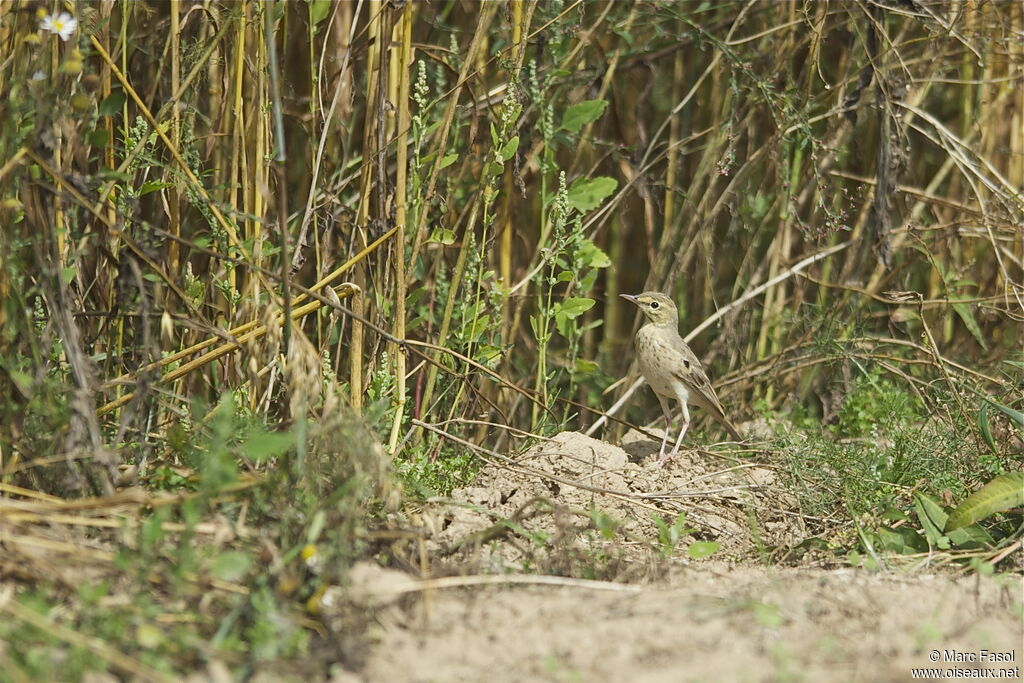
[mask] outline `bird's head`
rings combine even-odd
[[[621,297],[637,305],[643,313],[647,321],[658,325],[669,324],[674,326],[678,324],[678,313],[676,305],[670,297],[660,292],[645,292],[638,295],[630,295],[622,294]]]

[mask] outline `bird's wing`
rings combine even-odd
[[[711,383],[704,370],[699,360],[683,339],[677,337],[673,342],[672,349],[675,356],[673,364],[673,375],[691,389],[693,402],[720,415],[724,415],[724,411]]]
[[[699,360],[681,337],[676,337],[670,345],[674,356],[672,360],[672,374],[690,389],[689,397],[690,401],[702,407],[721,423],[736,441],[742,441],[743,437],[725,415],[724,410]]]

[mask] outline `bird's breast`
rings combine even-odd
[[[678,353],[665,338],[664,331],[652,326],[644,326],[637,333],[635,342],[638,364],[641,372],[648,383],[657,394],[665,397],[677,398],[677,391],[675,386],[678,382],[674,378],[675,366],[678,361],[676,357]]]

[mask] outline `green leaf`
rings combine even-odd
[[[242,551],[229,550],[222,553],[214,559],[211,570],[214,576],[223,581],[229,581],[233,582],[243,578],[248,571],[252,563],[249,554]]]
[[[579,257],[584,266],[595,268],[605,268],[611,266],[611,260],[607,254],[595,244],[592,241],[584,239],[579,248]]]
[[[1019,428],[1024,429],[1024,413],[987,399],[984,399],[995,408],[1004,414],[1014,422],[1016,423]]]
[[[428,239],[428,242],[435,243],[439,243],[447,246],[453,244],[455,241],[455,234],[453,230],[442,228],[434,228],[431,233]]]
[[[124,182],[126,183],[131,180],[130,176],[128,174],[110,169],[100,169],[96,175],[103,180],[111,180],[119,182]]]
[[[489,315],[484,314],[466,323],[463,327],[461,334],[464,341],[477,341],[482,334],[490,327]]]
[[[556,304],[556,310],[560,311],[568,317],[574,319],[594,306],[595,300],[582,297],[570,297],[564,301]]]
[[[254,435],[241,445],[241,452],[246,459],[255,462],[262,462],[268,459],[282,455],[295,445],[294,436],[287,432],[261,432]]]
[[[441,161],[439,166],[439,170],[446,168],[455,162],[460,156],[456,153],[452,153],[444,156]]]
[[[564,113],[560,126],[563,129],[573,133],[578,133],[583,126],[594,121],[603,114],[607,106],[607,102],[603,100],[587,100],[572,106]]]
[[[899,527],[880,527],[875,534],[881,548],[888,552],[900,554],[913,554],[919,552],[924,552],[928,551],[928,545],[923,537],[914,529],[909,526]],[[941,541],[935,541],[934,544],[938,545]],[[944,543],[948,548],[948,542]]]
[[[933,529],[936,534],[941,533],[941,529],[945,526],[948,517],[936,500],[925,494],[917,493],[915,496],[915,508],[919,520],[927,532]]]
[[[615,532],[618,526],[618,522],[614,518],[603,512],[595,508],[591,508],[589,514],[594,525],[599,531],[602,537],[610,540],[614,538]]]
[[[141,197],[158,190],[173,187],[173,183],[158,181],[146,181],[139,189],[139,196]]]
[[[952,307],[962,320],[970,332],[982,347],[983,349],[988,350],[988,346],[983,336],[980,328],[970,308],[967,304],[960,302],[952,302]]]
[[[983,528],[977,524],[967,526],[953,530],[947,534],[950,540],[957,548],[966,549],[980,549],[994,547],[995,541],[989,533]]]
[[[573,182],[568,191],[568,199],[571,207],[580,212],[584,213],[600,205],[602,201],[616,190],[618,181],[609,177],[598,177],[592,179],[580,178]]]
[[[312,545],[316,543],[325,525],[326,516],[323,510],[317,510],[314,514],[309,527],[307,530],[306,539],[306,545]]]
[[[997,476],[967,498],[948,516],[944,527],[947,532],[965,527],[999,512],[1024,505],[1024,472],[1014,472]]]
[[[104,129],[96,129],[86,133],[86,141],[89,146],[96,147],[105,147],[109,144],[110,138],[109,132]]]
[[[556,303],[553,308],[556,326],[560,334],[564,337],[568,337],[569,333],[569,322],[575,319],[584,312],[592,307],[596,303],[592,299],[577,297],[571,297],[565,301]]]
[[[332,4],[331,0],[311,0],[309,9],[311,26],[315,27],[328,16]]]
[[[721,544],[717,542],[709,541],[697,541],[689,545],[687,549],[687,554],[690,559],[702,559],[710,556],[720,550]]]
[[[997,446],[991,431],[988,418],[988,411],[989,401],[982,400],[977,417],[977,423],[982,436],[989,448],[993,453],[997,453]]]
[[[480,346],[474,356],[474,360],[491,369],[495,369],[500,361],[502,353],[500,347],[485,344]]]
[[[933,498],[924,494],[918,493],[915,496],[915,510],[929,544],[944,550],[950,548],[950,540],[941,532],[947,520],[947,515]],[[903,527],[898,530],[903,532]]]
[[[577,358],[574,363],[574,368],[577,373],[584,374],[590,374],[599,370],[599,365],[593,361],[585,359]]]
[[[125,93],[121,89],[111,90],[111,93],[98,104],[98,117],[108,117],[120,112],[126,99]]]
[[[513,157],[517,150],[520,142],[519,136],[513,136],[501,147],[497,154],[499,160],[503,164]]]

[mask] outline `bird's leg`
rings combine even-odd
[[[662,408],[666,424],[659,454],[659,463],[663,463],[666,458],[665,450],[668,436],[671,424],[671,413],[667,401],[659,395],[657,397]]]
[[[674,457],[677,453],[683,438],[690,424],[690,417],[687,404],[684,400],[682,406],[683,423],[681,429],[674,446],[671,452],[666,457],[663,452],[658,463],[663,464]]]

